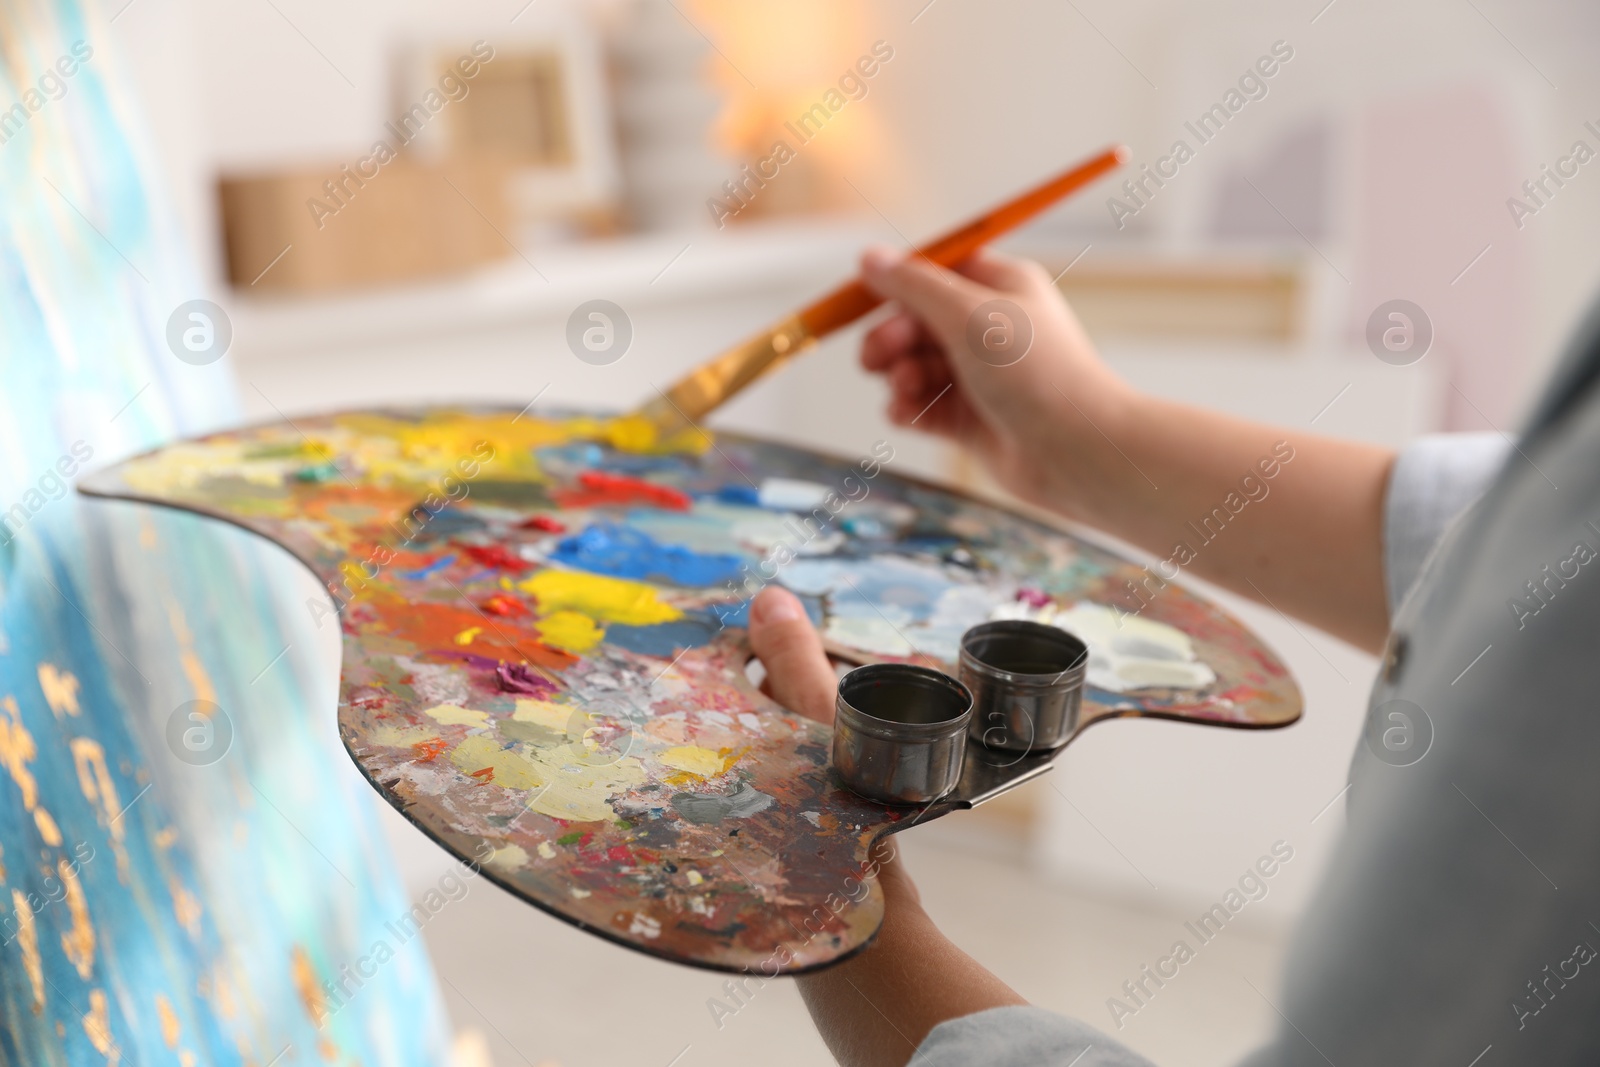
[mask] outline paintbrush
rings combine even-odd
[[[766,373],[817,343],[821,338],[863,317],[884,301],[857,278],[828,293],[791,316],[701,365],[627,418],[628,423],[648,424],[647,433],[659,441],[689,428]],[[1017,227],[1120,165],[1129,156],[1126,146],[1115,146],[1010,200],[918,249],[915,254],[941,266],[954,267],[985,245]]]

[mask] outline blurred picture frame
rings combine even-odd
[[[575,11],[554,8],[541,12],[530,8],[509,32],[504,26],[485,29],[475,40],[462,37],[458,26],[448,38],[415,39],[397,44],[393,57],[392,113],[402,118],[424,101],[446,100],[407,146],[422,160],[481,160],[506,172],[505,199],[515,224],[521,226],[614,214],[622,191],[602,42],[596,30]]]

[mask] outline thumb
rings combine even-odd
[[[806,717],[825,724],[831,723],[834,717],[837,679],[824,651],[821,640],[797,597],[785,589],[774,586],[765,589],[754,598],[749,615],[749,638],[753,650],[766,668],[768,690],[777,702]]]
[[[895,301],[926,323],[946,345],[961,344],[968,318],[979,305],[997,295],[986,287],[915,254],[907,255],[883,246],[872,246],[863,254],[861,265],[863,281],[881,296]]]

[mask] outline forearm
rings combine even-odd
[[[1025,1000],[944,937],[923,910],[915,890],[895,860],[882,866],[879,879],[887,898],[885,919],[873,944],[854,959],[796,981],[816,1026],[836,1059],[846,1067],[900,1067],[908,1062],[931,1030],[941,1022],[997,1007],[1026,1004]]]
[[[1058,426],[1062,477],[1041,484],[1045,505],[1141,547],[1159,557],[1151,573],[1167,581],[1180,572],[1197,575],[1307,621],[1362,648],[1378,651],[1389,627],[1383,579],[1382,526],[1384,494],[1395,455],[1386,449],[1253,422],[1130,392],[1088,413],[1066,400]],[[1146,582],[1146,598],[1160,585]]]

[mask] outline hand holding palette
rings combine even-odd
[[[777,581],[802,596],[831,653],[851,663],[917,663],[955,674],[962,633],[988,619],[1095,619],[1139,604],[1126,589],[1139,568],[1075,537],[1003,509],[890,473],[892,446],[856,463],[730,434],[641,441],[626,423],[582,416],[540,417],[499,410],[428,409],[348,413],[248,428],[172,445],[89,477],[83,492],[182,508],[245,526],[290,550],[326,584],[330,599],[307,604],[311,619],[338,619],[344,641],[338,719],[346,749],[377,791],[432,838],[503,887],[550,913],[616,942],[669,960],[717,969],[793,973],[837,963],[868,944],[883,917],[869,846],[880,836],[976,803],[1049,767],[1050,753],[1006,751],[972,742],[956,788],[923,807],[887,807],[849,791],[830,765],[831,731],[767,700],[746,677],[745,605],[762,583]],[[1133,688],[1114,670],[1117,638],[1068,627],[1088,643],[1087,685],[1068,736],[1105,717],[1144,715],[1240,727],[1280,727],[1299,717],[1301,695],[1279,661],[1235,620],[1174,584],[1140,610],[1141,655],[1174,662],[1158,687]]]

